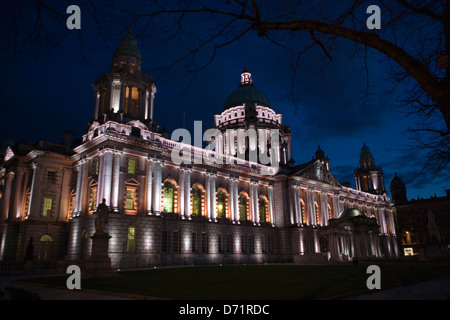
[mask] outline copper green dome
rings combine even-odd
[[[120,42],[119,46],[117,48],[114,52],[114,56],[127,55],[129,55],[137,57],[141,60],[141,55],[139,50],[137,47],[137,41],[135,37],[131,35],[130,29],[129,31],[128,29],[128,34],[121,39]]]
[[[226,110],[233,107],[242,105],[245,103],[251,102],[265,107],[272,108],[270,101],[266,95],[260,90],[255,87],[252,80],[250,72],[245,68],[241,75],[241,80],[239,88],[232,92],[228,97],[225,102],[223,110]]]
[[[349,208],[345,210],[338,216],[338,220],[339,219],[351,218],[360,216],[367,217],[365,214],[365,213],[358,209],[354,208]]]

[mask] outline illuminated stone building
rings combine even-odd
[[[67,155],[52,151],[39,156],[54,160],[55,166],[45,164],[32,157],[34,150],[24,156],[12,152],[5,161],[0,172],[1,201],[3,230],[1,258],[22,259],[29,236],[20,225],[33,220],[49,226],[35,233],[36,242],[51,238],[54,244],[53,258],[82,264],[90,255],[97,206],[104,198],[111,211],[106,229],[110,236],[109,253],[113,268],[147,267],[160,265],[224,263],[229,264],[276,262],[347,261],[354,257],[396,257],[398,253],[391,203],[385,192],[382,174],[378,179],[379,183],[368,189],[355,189],[341,185],[329,172],[329,159],[319,147],[312,160],[296,166],[292,156],[291,141],[292,133],[266,95],[255,86],[250,71],[244,69],[237,89],[228,96],[221,113],[214,116],[215,127],[209,141],[214,148],[209,149],[168,139],[159,131],[153,115],[156,87],[151,77],[141,72],[143,63],[135,39],[128,33],[113,54],[111,71],[101,76],[94,85],[93,117],[81,143]],[[8,236],[13,220],[18,231]],[[64,255],[55,249],[61,245],[67,247]],[[46,182],[54,176],[54,186],[47,188]],[[60,223],[64,226],[60,231],[53,227]],[[14,246],[21,249],[13,251],[6,249]],[[51,205],[46,198],[53,194]]]

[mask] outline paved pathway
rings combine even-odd
[[[390,288],[388,289],[374,290],[370,293],[348,297],[346,300],[450,300],[450,276],[443,277],[434,279],[410,284],[398,287]]]

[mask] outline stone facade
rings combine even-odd
[[[104,199],[111,211],[105,230],[110,236],[108,256],[114,269],[150,267],[160,265],[233,264],[288,262],[347,261],[354,257],[394,257],[398,255],[391,201],[379,188],[374,192],[353,189],[340,184],[329,171],[329,159],[319,147],[311,162],[295,165],[292,157],[290,128],[284,124],[282,115],[274,112],[268,98],[255,88],[249,70],[243,70],[239,89],[231,94],[221,114],[215,116],[216,127],[211,140],[216,148],[211,149],[185,144],[166,138],[153,119],[154,97],[157,91],[152,78],[141,73],[142,60],[133,36],[126,35],[115,53],[111,72],[102,76],[94,86],[95,93],[93,118],[80,144],[74,148],[55,144],[53,150],[31,146],[24,152],[15,147],[9,150],[0,170],[2,234],[0,259],[23,259],[27,240],[32,236],[40,248],[35,256],[39,258],[65,259],[71,263],[82,264],[90,257],[97,205]],[[368,241],[375,250],[365,251],[342,249],[342,238],[336,236],[340,231],[339,216],[344,210],[357,207],[372,222]],[[253,150],[257,150],[255,161],[250,157]],[[253,141],[249,132],[254,132],[258,140]],[[383,238],[390,245],[379,245]],[[352,230],[347,230],[347,236],[353,235]]]

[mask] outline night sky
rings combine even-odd
[[[352,42],[339,41],[331,53],[333,59],[330,63],[319,48],[312,49],[302,56],[293,81],[293,59],[288,51],[251,32],[234,43],[218,50],[213,62],[199,72],[186,72],[186,65],[180,64],[168,69],[163,68],[185,54],[187,47],[183,41],[153,44],[146,38],[137,35],[143,61],[143,72],[153,75],[158,91],[155,101],[155,118],[161,126],[171,130],[185,126],[188,130],[196,120],[202,120],[204,129],[213,125],[213,114],[219,114],[228,95],[239,86],[240,72],[246,67],[251,71],[255,85],[268,96],[275,111],[283,114],[284,123],[290,126],[293,133],[293,155],[297,165],[309,161],[319,145],[330,159],[331,172],[341,182],[349,181],[354,188],[353,171],[359,164],[360,151],[364,142],[370,148],[377,166],[383,168],[387,192],[395,171],[406,182],[408,198],[443,196],[450,185],[448,171],[437,175],[430,172],[421,173],[423,158],[412,146],[414,142],[405,130],[415,125],[416,118],[405,116],[405,107],[398,102],[404,88],[391,86],[386,58],[371,50],[367,51],[368,79],[362,55],[354,55]],[[94,97],[92,86],[100,74],[110,72],[112,53],[127,30],[123,26],[109,31],[105,42],[98,36],[96,26],[89,15],[83,14],[82,31],[67,31],[64,21],[55,21],[50,25],[68,36],[56,46],[37,55],[32,45],[27,46],[18,54],[11,54],[13,24],[3,12],[1,26],[2,39],[0,92],[1,99],[0,141],[11,135],[17,143],[22,140],[31,144],[40,139],[61,143],[63,131],[69,129],[79,138],[86,132],[87,123],[91,120]],[[61,11],[64,16],[67,4],[62,4]]]

